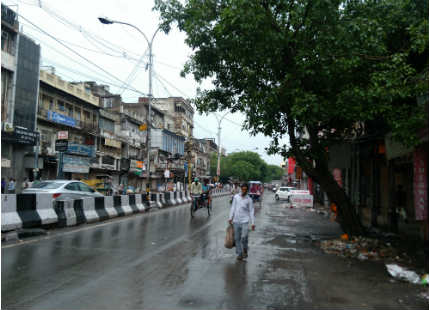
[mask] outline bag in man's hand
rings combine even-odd
[[[229,249],[233,248],[235,245],[234,233],[234,229],[232,225],[228,225],[227,229],[226,230],[226,234],[224,246]]]

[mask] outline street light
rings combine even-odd
[[[226,113],[219,117],[218,116],[215,112],[214,114],[218,122],[218,150],[217,169],[217,182],[219,182],[220,174],[220,159],[221,143],[221,139],[220,141],[221,135],[221,123],[224,118],[229,112],[226,112]]]
[[[150,190],[150,140],[151,118],[151,111],[152,89],[152,80],[153,74],[152,70],[153,64],[152,43],[156,35],[160,29],[160,26],[156,29],[150,41],[144,32],[134,25],[124,22],[109,19],[106,17],[98,17],[99,21],[103,24],[113,24],[113,23],[126,25],[131,27],[135,29],[142,34],[146,41],[148,45],[149,49],[149,61],[148,65],[149,73],[149,82],[148,103],[147,126],[147,161],[146,165],[147,175],[147,195]]]

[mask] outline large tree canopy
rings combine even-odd
[[[165,1],[157,0],[155,8],[161,12],[164,30],[168,32],[173,22],[187,34],[186,43],[194,50],[184,69],[183,74],[191,73],[198,82],[210,77],[213,82],[213,89],[200,91],[195,103],[201,112],[229,109],[243,112],[246,116],[245,127],[253,133],[262,133],[273,138],[270,152],[280,152],[285,156],[293,155],[306,172],[327,192],[332,201],[337,203],[343,229],[350,233],[361,233],[362,229],[345,193],[335,182],[329,172],[327,147],[365,132],[364,124],[375,121],[381,124],[399,140],[410,145],[418,144],[417,131],[424,121],[423,107],[417,104],[416,97],[428,92],[428,8],[426,0],[329,0],[188,0],[183,2],[176,0]],[[290,146],[279,145],[280,138],[286,135],[290,136]]]
[[[243,181],[258,180],[264,182],[269,182],[274,179],[281,179],[284,174],[284,170],[280,167],[273,165],[268,165],[257,153],[249,151],[245,151],[241,152],[235,152],[221,158],[221,182],[227,182],[231,179]],[[217,165],[217,154],[213,153],[211,156],[211,175],[216,175]]]

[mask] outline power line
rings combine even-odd
[[[41,28],[35,25],[29,20],[23,16],[19,14],[19,16],[39,30],[43,33],[51,38],[79,57],[83,59],[87,62],[91,64],[103,72],[121,83],[125,83],[125,82],[121,80],[98,65],[88,59],[80,54],[60,41],[55,37],[47,32]],[[146,96],[146,94],[135,89],[134,89],[131,85],[127,84],[125,84],[136,92]]]

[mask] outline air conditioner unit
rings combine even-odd
[[[6,132],[12,132],[14,130],[13,125],[12,123],[5,122],[3,123],[3,127],[2,129]]]

